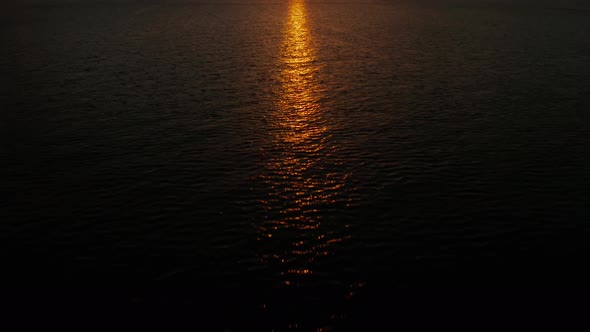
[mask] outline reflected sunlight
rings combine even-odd
[[[283,249],[279,252],[273,251],[264,253],[261,258],[261,264],[276,269],[284,285],[299,285],[302,277],[314,274],[313,266],[317,257],[331,255],[330,247],[335,243],[344,240],[339,232],[322,229],[322,212],[331,207],[336,201],[336,196],[343,185],[342,179],[336,173],[330,172],[334,165],[328,161],[335,148],[330,142],[329,123],[322,112],[321,101],[323,89],[317,77],[321,67],[316,60],[312,37],[309,30],[305,2],[301,0],[294,0],[290,3],[286,22],[279,66],[281,68],[278,78],[280,85],[276,100],[276,109],[272,115],[273,150],[266,166],[268,174],[263,178],[269,189],[269,199],[262,202],[268,212],[268,220],[259,227],[259,240],[280,242]]]

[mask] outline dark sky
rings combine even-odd
[[[407,2],[418,3],[422,2],[448,4],[496,4],[500,3],[504,4],[539,6],[578,8],[590,8],[589,2],[585,0],[309,0],[306,2],[359,2],[363,3],[386,2]],[[287,2],[290,0],[17,0],[12,0],[12,4],[21,4],[25,3],[29,4],[76,3],[94,3],[98,2],[103,3],[108,2],[119,3],[128,2],[163,3],[185,2],[206,3],[234,3],[241,2],[245,3],[282,2]]]

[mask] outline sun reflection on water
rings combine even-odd
[[[320,103],[324,89],[318,78],[321,64],[317,61],[312,39],[307,22],[306,6],[303,0],[292,0],[289,6],[280,58],[278,79],[279,85],[277,93],[275,110],[270,116],[272,140],[266,167],[266,173],[262,178],[268,189],[268,198],[262,201],[268,219],[259,227],[259,237],[266,249],[261,256],[261,263],[275,270],[283,285],[296,286],[315,273],[316,261],[319,257],[332,255],[334,244],[347,238],[342,232],[324,225],[326,213],[342,200],[340,193],[344,182],[342,174],[330,158],[336,149],[331,140],[330,124]]]

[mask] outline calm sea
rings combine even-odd
[[[257,295],[232,301],[233,313],[247,313],[261,327],[330,326],[353,312],[356,299],[385,287],[442,286],[538,286],[587,285],[589,275],[585,267],[590,251],[590,9],[577,4],[494,1],[464,1],[335,3],[318,1],[287,0],[272,2],[244,3],[54,1],[5,7],[1,15],[1,173],[0,232],[3,280],[52,285],[178,285],[251,291]],[[247,324],[230,314],[219,327]]]

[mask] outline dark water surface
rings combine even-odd
[[[355,311],[346,307],[358,297],[385,287],[428,286],[587,286],[586,264],[590,247],[590,38],[590,10],[578,7],[461,2],[409,3],[323,3],[292,0],[277,3],[217,4],[146,2],[52,4],[7,7],[2,14],[0,64],[2,71],[1,151],[2,197],[0,208],[3,280],[40,284],[123,285],[185,285],[256,290],[257,296],[233,302],[237,312],[248,312],[263,327],[327,326]]]

